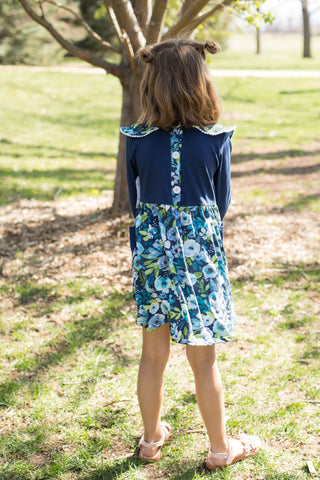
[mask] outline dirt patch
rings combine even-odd
[[[235,154],[232,169],[232,184],[233,200],[225,221],[225,245],[232,278],[238,278],[259,268],[271,268],[289,264],[296,265],[300,262],[317,264],[320,244],[319,212],[314,206],[319,200],[320,189],[319,180],[319,149],[317,145],[312,151],[297,151],[295,155],[290,155],[286,152],[259,152],[255,154]],[[131,216],[127,214],[116,217],[111,214],[112,192],[99,197],[78,197],[45,202],[34,200],[22,200],[1,209],[1,229],[0,254],[2,258],[1,275],[8,279],[17,274],[37,283],[56,282],[83,276],[91,279],[92,284],[102,285],[106,288],[131,289],[131,257],[128,238],[128,227],[132,221]],[[11,308],[10,299],[3,299],[4,307]]]

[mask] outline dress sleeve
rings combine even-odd
[[[220,213],[221,221],[224,218],[229,206],[231,201],[230,180],[230,161],[232,148],[231,141],[231,137],[233,133],[229,132],[225,134],[219,154],[219,164],[218,168],[215,173],[214,178],[215,193],[217,205]]]
[[[129,198],[129,202],[131,210],[134,216],[136,215],[137,191],[136,182],[138,175],[136,164],[135,162],[134,149],[133,147],[134,141],[131,137],[126,137],[126,158],[127,180]]]

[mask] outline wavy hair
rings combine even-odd
[[[137,54],[141,61],[147,64],[142,77],[140,92],[141,93],[142,111],[138,121],[149,127],[156,126],[161,129],[168,130],[178,125],[188,128],[195,126],[204,126],[216,124],[221,112],[220,100],[213,83],[206,62],[205,50],[211,53],[217,53],[219,45],[212,41],[201,43],[196,41],[184,39],[178,40],[174,39],[165,41],[140,49]]]

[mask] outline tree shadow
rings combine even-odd
[[[279,94],[284,95],[300,94],[304,94],[315,93],[320,94],[320,89],[316,89],[316,88],[314,89],[303,89],[297,90],[285,91],[280,91]]]
[[[56,191],[68,196],[73,195],[78,195],[84,193],[89,193],[93,190],[112,190],[114,185],[114,168],[93,168],[89,169],[83,168],[76,169],[60,168],[52,170],[38,170],[38,169],[13,171],[7,168],[1,168],[0,173],[1,188],[0,205],[6,205],[11,204],[21,199],[35,199],[39,201],[51,201],[55,198]]]
[[[50,366],[60,364],[82,347],[92,342],[104,341],[106,347],[113,359],[114,363],[114,369],[127,367],[134,361],[132,357],[122,350],[121,345],[115,345],[112,341],[108,344],[106,340],[112,337],[113,332],[121,326],[122,321],[119,317],[119,313],[131,300],[131,294],[127,293],[123,294],[118,292],[114,292],[108,296],[108,304],[104,309],[103,314],[87,317],[81,317],[70,320],[66,326],[64,334],[60,334],[57,338],[53,337],[44,348],[28,356],[28,361],[26,366],[22,365],[14,369],[6,380],[0,384],[0,407],[9,408],[14,402],[14,397],[20,389],[27,388],[32,394],[35,383],[39,382]]]
[[[308,156],[308,157],[312,156],[316,156],[320,154],[320,149],[312,150],[313,151],[298,149],[291,149],[287,150],[284,150],[268,152],[258,153],[253,152],[251,153],[233,153],[232,156],[231,163],[234,164],[240,163],[252,160],[277,160],[285,158],[292,158]]]
[[[283,175],[294,176],[292,175],[300,176],[315,173],[320,171],[320,163],[315,164],[307,166],[296,167],[278,168],[259,168],[251,170],[241,171],[232,171],[232,178],[246,177],[248,176],[265,174],[270,175]]]
[[[0,248],[3,256],[6,261],[16,257],[17,252],[24,252],[33,241],[35,245],[43,243],[45,245],[54,243],[67,233],[71,234],[92,226],[107,222],[108,220],[112,220],[108,226],[106,236],[116,235],[120,230],[120,237],[126,240],[126,228],[125,230],[126,223],[130,217],[127,213],[123,216],[116,215],[112,208],[90,212],[91,213],[74,215],[70,216],[57,214],[54,204],[50,209],[55,220],[44,220],[38,225],[30,225],[20,222],[16,222],[3,224],[3,234],[0,240]],[[81,245],[72,245],[62,248],[61,254],[68,252],[72,252],[78,255],[85,249],[88,253],[88,245],[82,247]],[[106,247],[104,243],[105,238],[99,238],[98,240],[90,243],[91,247],[98,247],[104,251]],[[49,206],[44,206],[40,209],[47,212]],[[39,207],[30,207],[38,210]]]
[[[0,144],[8,145],[23,149],[25,151],[24,153],[10,152],[10,156],[16,158],[30,156],[30,151],[35,150],[37,158],[48,157],[48,151],[53,153],[49,157],[50,159],[55,158],[68,157],[75,158],[73,157],[88,158],[99,158],[103,157],[108,158],[114,158],[116,154],[111,154],[104,151],[98,152],[73,150],[65,148],[61,148],[56,146],[46,145],[23,144],[3,138],[0,140]],[[9,172],[13,174],[17,172],[8,169]],[[26,174],[31,171],[25,170]],[[18,173],[21,171],[20,169]]]
[[[316,202],[320,197],[320,193],[318,194],[307,194],[309,195],[300,194],[296,199],[289,202],[283,206],[284,210],[293,208],[297,210],[299,210],[302,208],[307,207],[312,203]]]

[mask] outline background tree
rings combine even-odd
[[[319,0],[301,0],[302,15],[303,25],[303,58],[312,58],[311,47],[311,18],[312,14],[313,14],[320,9]]]
[[[311,58],[311,41],[310,20],[310,16],[308,8],[308,0],[301,0],[302,13],[303,23],[303,57],[306,58]]]
[[[108,41],[100,34],[92,28],[79,9],[70,6],[70,2],[63,0],[58,1],[52,0],[18,0],[29,16],[36,22],[45,28],[60,45],[72,55],[101,68],[118,78],[122,87],[122,100],[121,125],[127,125],[137,120],[140,110],[139,87],[142,67],[136,61],[135,54],[141,47],[169,38],[187,36],[191,35],[199,26],[228,9],[234,9],[239,12],[250,21],[255,17],[257,10],[265,0],[186,0],[182,1],[172,0],[104,0],[98,4],[100,19],[107,15],[118,41]],[[62,10],[73,16],[76,21],[85,28],[90,38],[100,46],[96,53],[76,44],[73,39],[61,33],[52,20],[52,6],[57,10]],[[114,207],[118,210],[128,210],[128,202],[125,165],[125,138],[120,137],[114,193]],[[170,12],[172,21],[165,26],[165,20]]]

